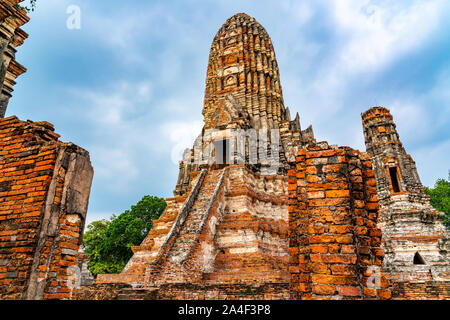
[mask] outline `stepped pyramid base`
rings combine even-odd
[[[192,294],[203,296],[207,295],[222,296],[229,291],[236,297],[241,296],[246,292],[263,298],[266,293],[272,297],[276,297],[275,288],[279,288],[279,299],[288,295],[289,274],[288,269],[289,256],[288,251],[288,211],[287,178],[280,176],[265,176],[253,172],[243,165],[237,165],[218,170],[204,170],[193,174],[194,178],[190,186],[190,193],[181,197],[167,199],[168,205],[159,219],[154,221],[154,227],[141,245],[133,248],[134,255],[121,274],[98,275],[97,284],[128,284],[134,289],[118,294],[117,298],[145,296],[144,291],[150,288],[167,288],[159,292],[160,298],[186,297],[178,291],[185,285],[192,286]],[[132,290],[144,290],[137,292],[131,294]]]

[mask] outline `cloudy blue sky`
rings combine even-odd
[[[45,120],[53,123],[62,140],[76,143],[89,151],[95,172],[88,214],[88,222],[120,213],[147,194],[170,198],[177,179],[177,163],[181,150],[191,145],[202,126],[201,114],[209,49],[214,35],[227,18],[238,12],[244,12],[256,18],[267,30],[273,41],[279,65],[285,104],[294,112],[300,112],[302,128],[312,124],[317,139],[365,150],[360,114],[373,105],[383,105],[393,112],[401,140],[415,160],[423,183],[431,187],[437,178],[447,178],[450,162],[450,1],[442,0],[369,1],[365,0],[346,1],[328,0],[216,1],[68,0],[38,0],[37,10],[30,14],[32,20],[23,28],[31,35],[17,53],[17,60],[29,69],[19,79],[6,114],[36,121]],[[81,29],[67,29],[67,9],[71,4],[81,8]]]

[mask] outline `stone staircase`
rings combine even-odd
[[[153,220],[153,227],[140,246],[134,246],[131,248],[134,254],[120,274],[102,274],[97,276],[97,283],[127,283],[132,284],[138,287],[143,287],[145,282],[145,275],[147,268],[150,264],[154,263],[161,253],[165,251],[165,244],[171,236],[172,232],[171,230],[180,218],[181,210],[186,206],[190,208],[189,204],[193,200],[195,200],[199,190],[203,184],[206,172],[197,172],[193,177],[194,181],[188,189],[185,195],[167,199],[166,198],[167,206],[159,219]]]
[[[156,257],[162,244],[165,240],[178,215],[180,207],[186,198],[186,196],[182,197],[179,197],[166,199],[167,206],[159,219],[153,221],[153,227],[141,245],[132,247],[134,255],[127,264],[123,271],[119,274],[106,274],[98,275],[97,279],[97,283],[126,283],[143,284],[146,266],[153,261]]]
[[[198,235],[201,231],[199,229],[203,219],[207,213],[208,207],[209,205],[216,186],[220,178],[222,170],[216,170],[208,173],[200,189],[199,194],[190,211],[175,242],[169,252],[169,258],[173,261],[180,262],[186,258],[191,248],[193,247]],[[178,259],[182,257],[185,258],[180,261]]]
[[[210,208],[211,202],[222,175],[225,169],[219,170],[208,171],[190,209],[188,209],[187,214],[178,231],[173,234],[166,247],[164,252],[161,253],[161,258],[159,263],[155,260],[158,264],[152,267],[153,281],[162,282],[176,282],[182,280],[184,271],[182,263],[188,259],[198,243],[199,237],[202,231],[203,220],[207,218]]]

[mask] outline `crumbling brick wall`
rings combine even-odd
[[[118,300],[121,292],[127,289],[131,289],[133,285],[122,283],[106,283],[104,284],[98,283],[92,285],[82,286],[76,289],[72,295],[71,300]],[[131,296],[130,299],[126,299],[131,301]]]
[[[393,299],[400,300],[439,300],[448,299],[450,296],[450,281],[427,281],[425,282],[393,282],[392,293]]]
[[[239,283],[217,284],[206,285],[186,283],[170,283],[164,284],[157,288],[149,288],[145,289],[139,288],[133,288],[131,284],[117,283],[108,283],[79,287],[72,297],[73,300],[244,300],[288,300],[290,296],[289,287],[289,283],[275,283],[255,284]]]
[[[335,148],[330,146],[324,141],[299,150],[293,167],[289,172],[289,241],[291,284],[291,299],[390,299],[391,293],[380,269],[383,257],[383,251],[380,247],[381,243],[381,233],[376,225],[378,209],[374,175],[371,162],[368,155],[347,147]]]
[[[79,266],[84,258],[78,251],[81,243],[93,172],[88,152],[72,144],[58,141],[59,135],[55,133],[52,125],[46,122],[24,122],[14,117],[0,120],[0,299],[61,299],[70,298],[72,290],[79,278]]]
[[[184,300],[289,300],[289,283],[271,283],[259,284],[237,283],[232,284],[213,284],[208,286],[193,284],[165,284],[158,288],[156,299],[165,300],[179,299]]]

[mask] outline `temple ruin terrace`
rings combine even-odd
[[[63,299],[86,300],[149,299],[299,299],[450,299],[449,231],[443,223],[443,214],[433,208],[421,182],[414,161],[402,144],[390,111],[378,105],[362,113],[362,131],[366,144],[365,152],[315,139],[311,124],[302,130],[299,113],[293,117],[284,103],[280,73],[272,41],[262,25],[245,13],[239,13],[226,20],[213,39],[208,62],[203,110],[204,127],[180,160],[178,180],[174,184],[173,197],[166,199],[167,207],[141,244],[132,248],[134,255],[120,274],[99,274],[94,284],[86,269],[87,258],[82,251],[82,239],[93,172],[87,151],[70,143],[61,142],[52,125],[46,122],[21,121],[16,117],[3,118],[12,89],[13,79],[26,69],[13,60],[15,49],[27,36],[19,27],[29,19],[13,5],[19,1],[0,1],[1,30],[4,44],[2,80],[6,102],[0,105],[0,299]],[[74,286],[72,272],[82,270],[80,283]]]

